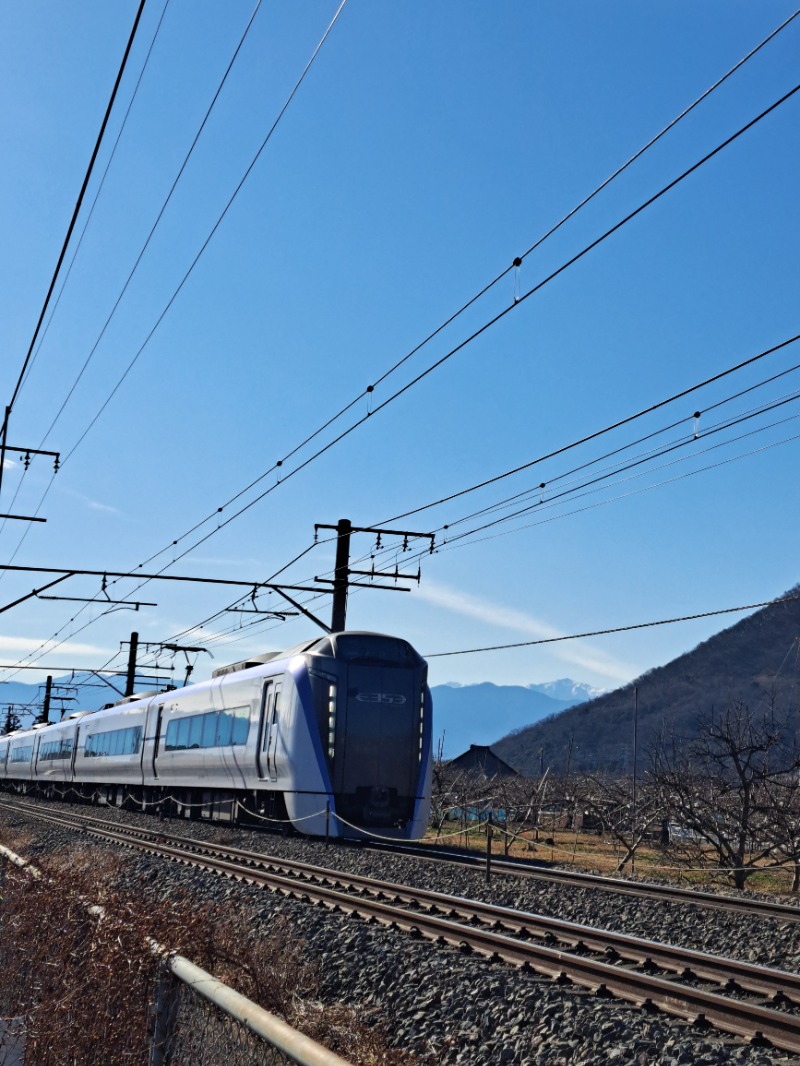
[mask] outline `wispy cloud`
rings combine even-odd
[[[528,613],[508,606],[487,601],[468,593],[427,580],[415,593],[427,602],[465,616],[475,618],[488,625],[498,626],[517,634],[519,639],[545,639],[566,636],[565,632],[543,621]],[[549,653],[565,662],[596,673],[615,682],[626,682],[639,673],[637,668],[588,645],[584,640],[547,645]],[[485,644],[495,643],[487,638]],[[451,650],[443,646],[442,651]]]
[[[122,513],[118,508],[104,503],[77,491],[71,488],[61,488],[61,492],[65,495],[69,496],[83,504],[87,509],[120,516]]]
[[[48,642],[48,638],[29,638],[0,634],[0,655],[14,655],[25,654],[35,651]],[[106,659],[118,649],[110,650],[94,644],[67,641],[59,646],[58,652],[59,656],[80,656],[91,655]]]

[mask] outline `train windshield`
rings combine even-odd
[[[336,657],[355,663],[379,662],[410,666],[420,665],[420,657],[405,640],[388,636],[372,634],[350,633],[337,635],[335,639]]]

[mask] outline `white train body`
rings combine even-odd
[[[403,839],[420,838],[428,823],[431,787],[431,703],[425,662],[405,640],[379,634],[348,632],[319,638],[282,653],[222,669],[211,680],[167,692],[135,697],[97,712],[80,712],[59,723],[37,726],[0,737],[0,782],[11,790],[141,808],[151,806],[187,817],[279,825],[287,824],[306,834],[354,837],[372,835]]]

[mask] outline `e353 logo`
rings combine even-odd
[[[405,696],[398,694],[371,692],[359,692],[356,697],[359,702],[387,704],[392,705],[402,705],[407,702]]]

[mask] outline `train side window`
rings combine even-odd
[[[216,734],[216,746],[226,746],[231,744],[233,727],[233,716],[223,711],[218,714]]]
[[[176,733],[177,722],[172,721],[167,724],[167,726],[165,735],[164,746],[165,751],[171,751],[175,749]]]
[[[248,739],[250,723],[250,707],[239,707],[234,709],[230,712],[233,716],[233,728],[232,745],[245,745]]]
[[[203,716],[199,715],[194,715],[189,720],[189,727],[188,746],[191,748],[198,748],[202,746],[203,732]]]
[[[216,736],[216,723],[217,717],[215,712],[204,714],[200,717],[202,721],[202,732],[201,747],[208,748],[215,746]]]
[[[184,717],[180,719],[179,718],[177,730],[177,749],[184,750],[188,747],[189,735],[191,723],[189,719]]]

